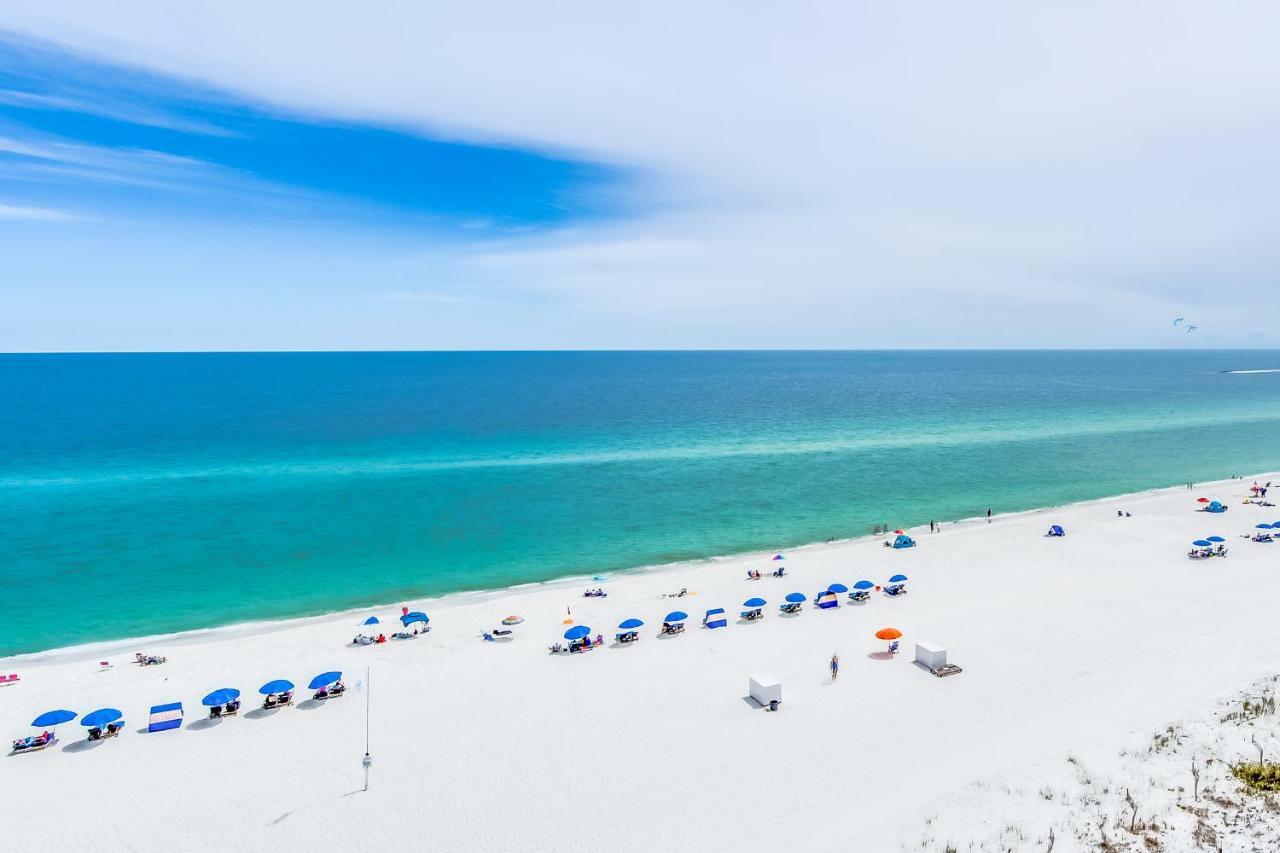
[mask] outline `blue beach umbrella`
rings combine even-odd
[[[758,608],[763,607],[768,603],[763,599],[758,597],[754,597],[742,603],[744,607],[753,608]]]
[[[239,697],[241,691],[231,688],[221,688],[210,693],[202,699],[202,704],[209,707],[226,704],[233,701]]]
[[[807,600],[804,594],[798,592],[794,592],[785,596],[785,600],[790,603],[801,603]]]
[[[316,690],[327,686],[340,680],[342,675],[341,671],[329,671],[316,676],[312,679],[309,685],[309,689]]]
[[[1265,523],[1261,523],[1254,526],[1258,529],[1272,529],[1273,525]]]
[[[360,624],[365,626],[370,625],[374,625],[379,624],[379,619],[375,616],[370,616],[362,622]]]
[[[1193,546],[1204,548],[1207,547],[1211,547],[1213,543],[1207,540],[1202,539],[1193,541]]]
[[[402,625],[406,627],[411,624],[418,622],[425,624],[429,622],[429,618],[425,613],[419,612],[412,612],[402,616],[401,619]]]
[[[869,590],[874,588],[875,584],[871,581],[863,579],[865,580],[860,580],[854,584],[854,589],[859,590]]]
[[[618,627],[623,630],[633,630],[642,627],[644,624],[642,620],[635,618],[629,618],[620,623]]]
[[[266,683],[260,687],[259,692],[263,695],[268,695],[288,692],[294,689],[294,684],[290,681],[282,679],[277,679]]]
[[[103,708],[90,713],[81,718],[81,725],[88,727],[99,727],[116,721],[121,719],[123,715],[118,709],[108,708]]]
[[[1209,542],[1218,543],[1222,543],[1226,541],[1223,537],[1214,535],[1206,537]]]
[[[846,585],[839,583],[834,583],[829,586],[827,591],[839,594],[848,592],[848,588]]]
[[[907,581],[908,577],[902,574],[897,574],[892,576],[889,580],[890,583],[902,583]]]
[[[52,710],[44,713],[35,718],[32,722],[32,726],[41,728],[56,725],[67,722],[75,718],[77,714],[68,710],[59,709],[61,710]]]
[[[670,623],[681,622],[687,620],[688,614],[681,611],[673,611],[665,616],[663,622]]]
[[[586,638],[590,633],[590,628],[582,625],[578,625],[567,630],[564,634],[564,638],[571,641]]]

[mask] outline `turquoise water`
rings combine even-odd
[[[330,610],[732,552],[774,548],[868,533],[875,523],[900,525],[1014,510],[1280,467],[1280,373],[1230,374],[1225,370],[1280,368],[1280,352],[421,353],[0,356],[0,634],[0,653]]]

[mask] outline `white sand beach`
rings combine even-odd
[[[314,619],[72,649],[0,661],[0,673],[19,672],[19,684],[0,688],[0,730],[18,738],[38,712],[121,708],[128,724],[120,737],[89,745],[78,721],[59,726],[60,742],[47,750],[0,760],[5,822],[2,847],[11,850],[448,850],[601,851],[790,849],[876,851],[935,848],[998,831],[1010,818],[991,797],[974,797],[975,786],[1016,777],[1030,787],[1072,753],[1118,751],[1280,670],[1280,545],[1241,540],[1257,523],[1280,521],[1280,509],[1242,504],[1251,477],[1057,508],[915,530],[916,549],[888,550],[878,537],[787,551],[787,577],[774,579],[769,555],[749,555],[611,576],[606,599],[581,599],[588,579],[406,604],[431,614],[429,635],[365,648],[348,645],[363,615],[399,616],[399,604]],[[784,617],[777,612],[785,594],[868,578],[880,584],[899,571],[909,576],[908,595]],[[312,675],[341,669],[351,690],[341,699],[252,714],[260,684],[279,677],[297,682],[301,701]],[[586,654],[549,654],[547,645],[561,640],[567,608],[607,644]],[[937,679],[911,663],[917,640],[942,644],[964,673]],[[209,725],[199,699],[224,685],[244,691],[245,710]],[[768,673],[783,682],[782,708],[771,714],[746,701],[748,677]],[[187,723],[177,731],[143,734],[151,705],[183,701]],[[1211,533],[1227,537],[1228,558],[1192,561],[1185,556],[1191,541]],[[483,643],[478,634],[511,613],[525,617],[511,642]],[[364,793],[366,666],[371,670],[371,785]],[[615,625],[628,616],[645,620],[639,643],[614,646]],[[683,636],[657,637],[663,615],[678,608],[691,614]],[[754,595],[769,601],[762,622],[739,624],[740,604]],[[873,632],[890,625],[903,631],[902,652],[891,658]],[[712,631],[698,627],[704,609],[726,607],[729,627]],[[1198,511],[1201,494],[1223,499],[1230,511],[1216,516]],[[144,668],[131,664],[134,651],[167,656],[167,664]],[[827,673],[833,651],[842,660],[838,681]],[[1063,539],[1043,535],[1055,522],[1067,530]],[[751,567],[767,572],[761,581],[744,579]],[[1060,835],[1056,851],[1079,849]]]

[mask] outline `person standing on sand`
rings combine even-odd
[[[992,510],[988,507],[986,514],[987,519],[988,523],[991,523],[992,514]]]
[[[837,679],[839,670],[839,661],[838,654],[833,653],[830,662],[831,681],[835,681]]]

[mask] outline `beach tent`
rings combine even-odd
[[[1051,537],[1062,537],[1065,535],[1062,526],[1054,524],[1050,527],[1047,535]]]
[[[572,641],[584,639],[590,635],[590,627],[579,625],[568,629],[564,634],[564,639]]]
[[[832,583],[826,591],[839,594],[848,592],[848,587],[840,583]]]
[[[311,681],[309,685],[309,689],[314,690],[319,690],[341,680],[342,674],[340,671],[330,671],[316,676]]]
[[[714,608],[706,611],[703,624],[708,628],[717,628],[726,627],[728,623],[724,608]]]
[[[149,718],[148,732],[156,732],[178,728],[182,725],[183,713],[183,707],[181,702],[152,706]]]
[[[865,580],[860,580],[854,584],[853,588],[856,590],[870,590],[874,588],[875,584],[873,582],[863,579]]]
[[[772,560],[777,561],[781,561],[786,559],[784,555],[780,554],[775,554]]]
[[[644,625],[642,620],[635,618],[629,618],[620,623],[618,627],[624,631],[632,631],[641,627]]]
[[[429,618],[425,613],[419,612],[412,612],[401,616],[402,626],[407,627],[411,624],[416,623],[421,623],[425,624],[429,622]]]
[[[359,624],[365,626],[379,624],[379,619],[375,616],[370,616]]]
[[[210,693],[202,699],[202,704],[207,707],[220,706],[232,702],[239,697],[240,691],[233,688],[221,688]]]
[[[839,602],[836,593],[830,591],[826,591],[819,594],[815,599],[815,605],[821,609],[827,609],[838,608]]]
[[[685,621],[688,617],[688,614],[682,611],[673,611],[664,617],[664,623],[671,624]]]
[[[38,728],[45,728],[58,725],[69,721],[75,718],[77,714],[68,710],[63,709],[47,711],[40,715],[33,720],[31,726]]]
[[[259,693],[263,695],[273,695],[288,692],[294,690],[294,684],[288,680],[282,679],[278,679],[267,682],[259,688]]]
[[[109,708],[103,708],[90,713],[81,718],[81,725],[88,727],[100,727],[120,720],[123,716],[122,712],[117,709]]]
[[[904,534],[900,534],[896,536],[892,546],[895,549],[900,549],[913,547],[917,544],[912,538]]]
[[[1213,500],[1206,506],[1206,511],[1212,513],[1221,513],[1226,511],[1227,507],[1217,500]]]

